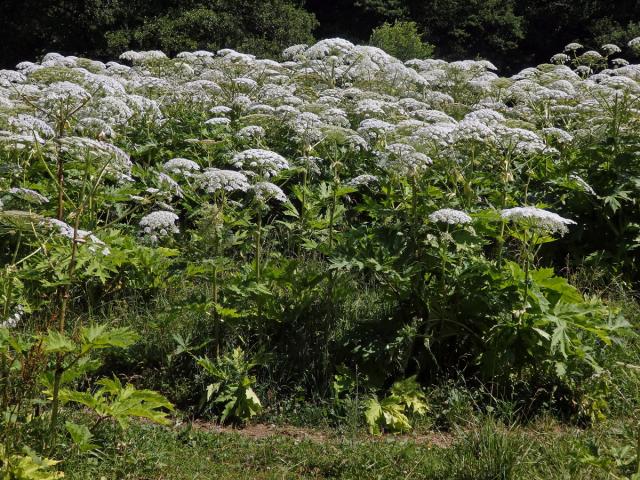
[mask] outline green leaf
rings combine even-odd
[[[567,351],[571,345],[571,341],[569,336],[566,322],[554,316],[548,316],[552,321],[556,325],[553,332],[551,340],[551,352],[560,351],[564,358],[567,359]]]
[[[81,332],[82,349],[84,354],[93,349],[101,349],[113,347],[120,348],[126,348],[137,342],[138,336],[133,330],[128,327],[113,328],[109,329],[106,325],[94,325],[89,327],[82,327]]]
[[[68,353],[76,351],[77,345],[70,339],[63,334],[53,330],[50,330],[47,336],[43,340],[44,347],[46,352],[51,353]]]
[[[427,398],[423,392],[414,375],[405,379],[395,382],[391,389],[391,397],[397,399],[397,402],[404,405],[413,412],[421,415],[425,414],[429,408]]]
[[[81,392],[73,390],[67,389],[61,389],[59,397],[62,403],[67,403],[69,402],[78,403],[87,407],[95,410],[99,406],[100,402],[100,398],[94,397],[91,393],[87,392]]]
[[[100,417],[109,417],[117,421],[122,428],[126,428],[131,417],[146,418],[156,423],[165,424],[170,423],[165,410],[173,411],[174,407],[163,395],[151,390],[139,390],[130,384],[123,386],[118,378],[102,378],[96,383],[102,386],[93,395],[87,392],[80,392],[62,389],[60,396],[62,401],[79,403],[93,409]]]
[[[365,419],[369,429],[369,433],[379,435],[377,434],[381,434],[380,421],[382,417],[383,419],[382,407],[378,400],[373,397],[368,399],[365,403]]]
[[[533,327],[534,332],[535,331],[542,337],[546,340],[548,341],[551,340],[551,335],[547,332],[539,328]]]
[[[98,447],[96,445],[91,443],[93,435],[90,431],[87,426],[83,425],[79,425],[72,422],[65,422],[65,427],[71,436],[74,442],[78,447],[80,452],[84,453],[92,450]]]
[[[386,397],[381,403],[382,411],[386,429],[392,432],[405,432],[411,430],[412,427],[407,417],[404,412],[404,406],[396,401],[398,400],[393,397]]]

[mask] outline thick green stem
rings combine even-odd
[[[637,461],[637,465],[636,474],[640,476],[640,426],[639,424],[637,431],[636,453]]]
[[[257,222],[257,227],[255,245],[255,273],[256,283],[260,284],[261,278],[261,257],[262,227],[262,218],[261,205],[258,209]],[[261,325],[262,315],[262,300],[259,296],[257,304],[257,316],[258,324]]]
[[[262,214],[260,210],[258,210],[257,221],[257,227],[255,245],[255,254],[256,260],[255,271],[256,281],[260,283],[261,269],[261,253],[262,219]]]
[[[80,197],[80,207],[75,218],[71,248],[71,254],[67,274],[67,281],[63,288],[61,293],[58,323],[58,332],[63,335],[65,330],[69,299],[71,294],[70,288],[74,278],[78,248],[78,235],[80,220],[82,216],[87,183],[88,179],[89,160],[88,157],[85,166],[85,176],[83,184],[83,188]],[[59,396],[62,376],[65,370],[64,365],[64,354],[58,353],[56,359],[52,397],[52,403],[51,416],[49,430],[49,436],[50,448],[53,448],[58,419],[59,405]]]
[[[306,195],[308,175],[309,170],[307,165],[304,170],[303,177],[302,193],[301,204],[300,219],[302,228],[304,233],[305,222],[306,220]]]
[[[62,221],[64,213],[64,176],[63,161],[60,152],[58,152],[57,171],[56,177],[57,177],[58,196],[57,205],[57,219]]]
[[[329,230],[329,251],[331,251],[333,247],[334,228],[335,214],[336,207],[337,201],[337,184],[334,180],[334,183],[332,195],[332,199],[330,207]]]
[[[412,239],[415,249],[418,244],[418,227],[417,206],[418,202],[417,195],[417,188],[416,179],[414,175],[411,179],[412,197]]]
[[[213,293],[214,307],[213,314],[214,320],[216,356],[219,356],[221,339],[221,323],[218,308],[219,295],[218,294],[217,263],[214,263],[213,270]],[[214,223],[214,262],[218,262],[219,250],[219,239],[218,230],[221,224],[224,220],[223,215],[222,204],[219,209],[216,207]]]
[[[524,294],[522,310],[524,312],[526,312],[528,305],[529,280],[530,260],[530,256],[529,245],[528,240],[527,231],[525,228],[524,232],[523,241],[524,265]]]
[[[497,261],[498,267],[502,266],[503,257],[504,243],[505,243],[504,238],[506,226],[506,221],[502,219],[502,222],[500,234],[498,240],[497,248],[498,252],[497,251],[498,256]]]

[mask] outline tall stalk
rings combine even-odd
[[[213,271],[212,275],[214,308],[213,312],[215,336],[215,344],[216,356],[219,356],[220,352],[221,334],[221,322],[218,310],[219,295],[217,263],[219,255],[219,246],[220,242],[219,235],[219,229],[224,221],[223,210],[224,198],[219,208],[216,206],[214,221],[214,236],[213,243],[214,253],[213,251],[214,259]]]
[[[524,294],[522,310],[524,312],[526,311],[528,303],[529,279],[530,260],[530,256],[528,240],[527,234],[529,230],[525,228],[523,234],[523,241],[524,263],[524,283],[525,281],[524,290]]]
[[[255,239],[255,273],[256,283],[260,284],[261,276],[261,259],[262,251],[261,253],[262,231],[262,205],[259,205],[257,215],[257,227]],[[262,322],[262,300],[259,296],[257,304],[257,318],[259,326]]]
[[[411,176],[411,187],[412,203],[411,207],[412,213],[412,226],[411,224],[412,232],[411,232],[414,249],[417,249],[418,243],[418,223],[417,208],[418,204],[417,191],[417,184],[415,176]]]
[[[76,212],[73,228],[73,234],[71,246],[71,254],[69,264],[67,271],[67,280],[60,293],[60,303],[58,313],[58,333],[64,335],[65,331],[67,314],[70,295],[70,288],[74,279],[79,242],[78,235],[80,220],[84,210],[84,204],[85,196],[89,179],[89,157],[87,156],[85,164],[85,174],[81,193],[79,199],[79,206]],[[62,377],[65,370],[63,363],[65,357],[63,353],[58,353],[56,356],[53,385],[51,415],[49,429],[49,447],[53,447],[57,425],[59,410],[59,396]],[[64,207],[64,203],[58,203],[58,211],[63,213]],[[63,195],[59,195],[59,202],[64,202]],[[60,158],[57,162],[61,163]]]

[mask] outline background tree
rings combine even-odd
[[[0,66],[9,67],[22,60],[34,59],[48,51],[110,59],[129,49],[162,49],[169,54],[200,48],[213,50],[226,47],[249,51],[257,55],[276,57],[285,46],[311,42],[314,38],[342,37],[357,43],[366,43],[376,27],[399,20],[413,22],[425,41],[435,45],[434,56],[448,60],[480,57],[492,60],[506,75],[527,66],[546,62],[567,43],[577,41],[593,49],[607,43],[623,44],[640,33],[640,1],[622,0],[612,3],[605,0],[587,0],[580,2],[565,0],[356,0],[169,0],[1,0],[0,5]]]
[[[421,59],[431,57],[434,49],[433,45],[424,42],[415,22],[400,21],[396,20],[393,24],[385,23],[381,26],[374,29],[369,41],[371,45],[381,48],[390,54],[404,61],[416,58]]]
[[[249,50],[256,55],[275,56],[284,48],[292,44],[313,41],[312,32],[317,23],[313,14],[304,10],[299,3],[288,0],[129,0],[56,0],[49,2],[38,0],[3,0],[0,4],[0,65],[11,66],[20,60],[31,59],[50,51],[108,59],[113,59],[127,49],[163,49],[169,54],[201,48],[216,49],[225,47]]]
[[[416,22],[418,30],[424,33],[424,40],[435,45],[435,57],[451,60],[480,57],[489,59],[508,74],[530,65],[546,62],[569,42],[578,41],[594,49],[605,43],[623,44],[640,33],[640,2],[633,0],[623,0],[613,5],[605,0],[588,0],[584,2],[572,2],[568,0],[396,0],[309,0],[307,5],[318,17],[320,25],[316,32],[316,37],[341,36],[353,41],[365,42],[369,35],[368,30],[389,21],[407,20]],[[352,18],[358,18],[358,22],[352,22]]]

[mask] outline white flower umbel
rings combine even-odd
[[[195,162],[191,160],[183,158],[173,158],[164,163],[163,168],[167,172],[179,175],[186,177],[191,177],[200,171],[200,166]]]
[[[326,161],[322,158],[314,156],[305,156],[303,157],[298,157],[295,164],[303,168],[304,168],[307,173],[316,175],[320,174],[322,170],[322,166]]]
[[[210,112],[216,115],[226,115],[232,112],[232,110],[229,106],[220,105],[214,107],[210,109]]]
[[[580,44],[575,42],[573,42],[568,44],[564,47],[564,51],[567,52],[574,52],[583,48],[584,48],[583,45]]]
[[[577,224],[572,220],[564,218],[557,214],[546,210],[534,207],[515,207],[508,209],[501,210],[501,218],[508,221],[521,225],[541,230],[550,233],[558,233],[562,235],[568,232],[568,226]]]
[[[174,212],[160,210],[160,211],[153,212],[145,216],[140,220],[139,225],[144,235],[153,243],[157,242],[159,238],[167,236],[172,233],[179,233],[179,229],[176,224],[179,218]]]
[[[627,45],[635,51],[636,51],[640,50],[640,37],[636,37],[629,41]]]
[[[103,255],[109,255],[110,251],[106,244],[90,231],[79,229],[75,230],[72,226],[63,221],[53,218],[45,218],[39,223],[47,228],[56,229],[58,234],[66,238],[73,240],[77,243],[89,244],[89,250],[95,253],[100,248]]]
[[[254,172],[267,178],[275,176],[281,171],[289,168],[289,164],[287,160],[276,152],[260,149],[249,149],[235,155],[232,160],[232,164],[237,168]]]
[[[366,119],[361,122],[358,128],[358,132],[362,137],[371,142],[376,140],[393,131],[394,127],[393,125],[389,123],[382,120],[376,119]]]
[[[298,44],[292,46],[285,49],[282,53],[283,58],[287,60],[296,60],[308,49],[308,45],[304,44]]]
[[[100,118],[90,117],[84,117],[77,122],[74,131],[79,134],[89,137],[110,138],[115,137],[115,131],[109,124]]]
[[[266,133],[263,127],[254,125],[244,127],[237,132],[236,136],[241,139],[247,140],[263,138],[265,137]]]
[[[615,58],[611,60],[611,61],[614,66],[618,68],[627,66],[629,65],[629,61],[625,60],[627,59],[619,58]]]
[[[91,94],[80,85],[67,81],[53,83],[41,91],[40,97],[37,103],[48,114],[54,117],[63,118],[71,113],[76,111],[91,99]]]
[[[38,192],[30,189],[14,187],[9,190],[9,193],[19,198],[28,202],[41,205],[49,202],[49,199],[44,196]]]
[[[165,195],[171,196],[175,195],[177,197],[182,198],[184,195],[183,189],[180,186],[171,176],[163,172],[157,172],[157,180],[158,184],[161,188],[161,190],[157,190],[157,192],[161,192]]]
[[[225,117],[215,117],[204,121],[205,125],[221,126],[225,126],[230,124],[231,120]]]
[[[6,131],[0,130],[0,146],[10,149],[19,150],[27,149],[33,147],[37,143],[46,143],[35,131],[33,134],[27,135],[16,134]]]
[[[289,123],[290,128],[296,133],[301,140],[307,143],[313,143],[319,141],[322,137],[321,128],[323,124],[319,116],[311,112],[304,112],[295,116]]]
[[[564,53],[559,53],[554,55],[550,58],[551,63],[558,64],[564,64],[570,61],[571,57],[568,55]]]
[[[362,174],[348,181],[347,185],[355,187],[364,186],[369,186],[370,184],[374,184],[378,182],[378,177],[370,174]]]
[[[289,200],[281,189],[281,188],[274,184],[269,182],[259,182],[252,187],[252,191],[253,191],[257,200],[263,203],[267,203],[271,200],[277,201],[281,203],[285,203]]]
[[[63,137],[59,140],[61,152],[62,151],[79,159],[85,158],[89,156],[106,163],[106,171],[120,180],[131,180],[131,170],[133,165],[129,155],[124,151],[115,145],[86,137],[74,136]]]
[[[7,317],[5,321],[0,322],[0,328],[6,328],[8,329],[15,328],[20,321],[24,313],[24,309],[22,305],[17,305],[13,313]]]
[[[406,144],[398,143],[387,145],[388,161],[383,163],[390,172],[405,176],[415,176],[422,172],[426,171],[429,166],[433,163],[430,157],[420,152],[417,152],[414,147]]]
[[[580,57],[580,60],[590,64],[599,62],[603,59],[602,55],[599,52],[592,50],[584,52]]]
[[[450,225],[458,225],[471,223],[472,219],[469,215],[462,211],[448,208],[444,208],[436,211],[430,214],[428,218],[431,222],[438,223],[444,223]]]
[[[601,46],[601,50],[605,52],[608,56],[609,55],[622,52],[619,46],[614,44],[605,44]]]
[[[221,191],[230,192],[241,191],[246,192],[250,187],[247,178],[243,173],[230,170],[225,170],[214,168],[207,168],[198,176],[197,181],[200,187],[209,193],[215,193]]]
[[[46,122],[38,118],[25,114],[18,114],[17,116],[8,118],[8,122],[18,134],[28,135],[34,132],[44,138],[49,138],[55,135],[54,129]]]
[[[155,60],[159,60],[166,59],[166,55],[161,51],[155,50],[150,51],[127,51],[120,55],[121,60],[129,61],[136,64]]]

